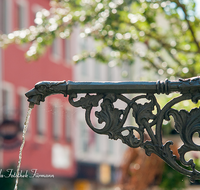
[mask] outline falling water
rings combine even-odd
[[[32,110],[34,106],[33,104],[30,104],[29,107],[25,121],[23,130],[22,139],[22,143],[20,147],[19,156],[18,164],[17,168],[16,179],[14,190],[17,190],[19,177],[19,173],[22,157],[22,153],[25,142],[25,136],[28,126],[29,120],[31,113]]]

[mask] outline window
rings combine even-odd
[[[93,132],[94,134],[94,149],[97,154],[100,150],[101,140],[102,136],[101,136],[97,133]],[[102,126],[97,122],[94,123],[95,128],[102,128]]]
[[[23,0],[21,0],[17,5],[17,25],[18,29],[23,29],[27,27],[28,27],[28,14],[27,10],[28,10],[27,6],[27,2]]]
[[[25,94],[19,94],[19,116],[20,124],[20,128],[23,130],[25,118],[26,118],[27,111],[28,105],[27,98],[23,95]]]
[[[108,66],[107,69],[108,67],[107,73],[108,81],[112,81],[112,68]]]
[[[81,68],[82,76],[87,76],[87,70],[88,72],[87,63],[86,61],[82,61],[82,62],[78,64],[81,64]]]
[[[36,106],[36,124],[37,134],[40,135],[44,135],[45,131],[45,120],[46,122],[45,113],[45,102],[41,102],[39,106]]]
[[[100,137],[98,133],[95,133],[95,151],[98,152],[100,151]]]
[[[72,166],[71,157],[71,152],[69,147],[68,146],[64,146],[58,143],[54,143],[56,144],[53,144],[52,149],[51,160],[52,158],[52,166],[55,168],[64,169],[68,169]],[[57,189],[56,187],[55,189]]]
[[[11,15],[12,11],[11,13],[12,4],[10,3],[13,3],[9,0],[0,0],[0,30],[2,33],[9,34],[7,33],[11,32],[11,28],[12,24],[11,22],[12,14]]]
[[[28,10],[27,6],[27,2],[24,0],[20,0],[19,2],[18,0],[17,7],[17,28],[20,29],[20,30],[28,27],[28,14],[27,10]]]
[[[87,49],[87,39],[85,38],[81,38],[80,41],[80,45],[81,51],[87,51],[88,47]]]
[[[80,145],[81,149],[83,152],[87,152],[88,150],[88,135],[89,137],[88,132],[85,122],[81,121],[80,124],[80,135],[81,133],[80,138]]]
[[[60,108],[58,104],[54,103],[53,105],[52,103],[52,119],[51,117],[52,121],[51,123],[52,125],[52,135],[55,140],[58,140],[60,136],[61,132],[61,112]]]
[[[68,142],[72,141],[71,140],[71,125],[72,117],[70,108],[67,107],[65,110],[65,118],[64,116],[65,124],[65,137]]]
[[[100,76],[101,72],[100,64],[97,62],[96,61],[94,67],[95,65],[95,73],[94,71],[95,75],[95,80],[100,80]]]
[[[2,122],[3,118],[3,111],[2,108],[3,110],[2,99],[2,73],[3,75],[2,70],[2,53],[0,48],[0,122]]]
[[[9,105],[9,91],[8,91],[5,89],[4,88],[2,92],[3,106],[3,117],[4,119],[8,119],[9,117],[9,108],[10,110]]]
[[[95,147],[96,143],[96,137],[95,133],[92,129],[88,128],[87,128],[88,132],[88,148],[91,149],[97,148]],[[84,126],[86,127],[88,127],[89,126]]]
[[[17,16],[18,29],[23,29],[24,27],[24,21],[23,23],[24,19],[23,21],[25,15],[24,14],[24,9],[22,5],[18,4],[17,6],[18,18]]]
[[[87,76],[88,70],[87,63],[85,60],[80,63],[81,64],[81,68],[82,76]],[[86,51],[87,51],[87,42],[85,38],[82,38],[80,41],[81,52]]]
[[[71,58],[71,40],[69,39],[65,39],[64,44],[64,57],[65,55],[64,59],[66,60],[67,64],[70,64],[72,56]]]
[[[38,24],[38,20],[35,20],[37,15],[40,15],[41,11],[43,8],[42,6],[35,4],[31,6],[32,10],[32,15],[33,13],[32,17],[33,15],[33,20],[31,19],[33,23],[37,25]]]
[[[3,119],[14,119],[14,106],[13,99],[14,101],[13,93],[13,89],[11,85],[9,84],[7,85],[3,85],[2,94],[2,99],[3,115]]]
[[[52,44],[52,55],[54,59],[60,59],[62,56],[62,43],[60,42],[62,42],[60,38],[55,38]]]
[[[109,138],[107,144],[108,142],[108,146],[106,147],[108,147],[107,152],[110,156],[111,155],[114,153],[114,141],[110,139]]]

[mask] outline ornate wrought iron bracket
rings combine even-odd
[[[200,77],[198,77],[187,79],[179,79],[179,81],[149,82],[117,82],[113,83],[107,82],[73,82],[69,81],[57,82],[50,82],[46,81],[40,82],[35,85],[35,88],[26,93],[29,102],[40,105],[40,101],[45,101],[45,97],[54,94],[58,94],[62,93],[65,97],[69,94],[69,101],[72,106],[77,107],[82,107],[85,111],[85,119],[89,127],[95,132],[99,134],[104,134],[115,140],[120,139],[124,143],[133,148],[141,147],[145,150],[147,155],[154,153],[164,160],[169,165],[174,169],[181,173],[190,177],[191,181],[200,179],[200,172],[195,169],[195,165],[193,160],[185,161],[185,154],[190,151],[200,151],[200,146],[194,143],[193,138],[194,133],[200,133],[200,109],[198,108],[193,109],[189,112],[185,110],[178,111],[172,107],[183,100],[191,100],[196,104],[200,98]],[[177,160],[170,147],[174,143],[170,140],[164,144],[162,142],[162,125],[164,120],[170,120],[171,115],[174,119],[175,123],[174,127],[179,134],[183,144],[178,150],[181,164],[178,164]],[[168,94],[173,92],[179,92],[180,96],[175,98],[170,101],[161,109],[161,108],[154,94]],[[100,103],[101,111],[96,111],[95,115],[98,119],[98,123],[105,123],[104,127],[100,129],[92,125],[91,118],[91,111],[93,107],[98,107]],[[131,112],[138,126],[124,126],[127,116]],[[120,100],[126,104],[126,108],[122,109],[115,108],[114,103],[118,100]],[[129,93],[142,93],[142,95],[138,95],[131,99],[121,94],[127,94]],[[144,141],[144,132],[146,131],[151,139],[148,141]],[[85,97],[83,97],[77,100],[77,94],[86,93]],[[141,99],[146,99],[146,104],[141,104],[137,102]],[[128,135],[123,135],[123,131],[127,131]],[[135,136],[137,132],[140,136]],[[153,128],[155,125],[155,131]]]

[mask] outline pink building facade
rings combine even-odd
[[[0,156],[1,160],[0,164],[1,168],[7,168],[12,164],[17,164],[19,155],[19,149],[24,122],[28,108],[28,103],[24,94],[30,89],[34,87],[35,83],[46,80],[58,81],[67,80],[73,80],[73,67],[70,61],[71,57],[70,42],[69,40],[56,39],[52,47],[48,48],[46,53],[37,61],[31,62],[27,62],[25,58],[25,53],[28,49],[30,45],[10,45],[5,49],[1,49],[0,56],[0,104],[0,118],[1,122],[5,120],[13,120],[20,123],[21,131],[15,140],[1,140]],[[60,189],[66,186],[72,185],[69,179],[73,178],[76,173],[76,165],[74,155],[73,140],[72,136],[73,116],[72,112],[73,108],[69,105],[67,99],[60,95],[47,97],[45,102],[39,106],[35,106],[32,112],[29,126],[26,137],[26,141],[23,153],[21,169],[26,170],[37,169],[38,174],[50,174],[54,175],[56,179],[66,179],[60,182]],[[34,20],[36,12],[42,9],[49,9],[49,0],[0,0],[0,29],[1,33],[9,33],[15,30],[26,28],[34,24]]]

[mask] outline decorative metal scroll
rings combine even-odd
[[[163,83],[159,82],[155,83],[144,83],[142,87],[139,83],[133,83],[131,89],[131,93],[135,90],[143,92],[143,95],[138,95],[134,98],[130,99],[120,93],[120,88],[122,92],[125,90],[124,85],[120,86],[115,83],[114,86],[117,86],[116,93],[110,93],[115,91],[114,89],[107,90],[113,85],[108,83],[95,85],[90,83],[75,83],[70,81],[67,83],[63,82],[57,83],[59,82],[44,82],[36,84],[36,87],[26,94],[30,101],[38,105],[40,101],[44,101],[45,96],[57,93],[68,94],[70,104],[75,107],[82,107],[85,111],[85,119],[89,127],[96,133],[108,135],[110,139],[121,139],[122,142],[133,148],[142,147],[148,156],[154,153],[164,160],[169,165],[174,169],[181,173],[190,177],[191,181],[200,179],[200,172],[195,169],[195,164],[193,160],[185,161],[185,155],[187,152],[200,150],[200,146],[194,143],[193,138],[194,133],[200,133],[200,108],[193,109],[189,112],[185,110],[178,111],[172,107],[183,100],[191,100],[196,103],[197,103],[200,98],[200,78],[195,78],[184,80],[181,79],[177,82],[171,82],[167,80]],[[164,144],[162,142],[162,134],[161,134],[163,122],[165,120],[170,120],[170,116],[173,117],[175,123],[174,127],[179,134],[183,144],[178,150],[180,157],[180,164],[178,164],[177,160],[170,147],[174,143],[170,140]],[[174,91],[180,91],[180,96],[175,98],[170,101],[161,109],[154,94],[157,93],[165,93],[167,94]],[[104,127],[100,129],[93,126],[91,120],[92,108],[99,106],[100,104],[101,110],[94,113],[99,123],[103,123]],[[130,113],[132,114],[138,126],[124,126],[127,118]],[[118,99],[127,105],[124,109],[115,108],[114,104]],[[86,95],[77,100],[77,94],[86,92]],[[145,141],[144,138],[145,130],[148,134],[150,140]],[[142,99],[145,99],[147,103],[141,104],[137,102]],[[124,135],[123,131],[127,131],[127,135]],[[67,90],[65,91],[64,85],[66,85]],[[95,86],[96,90],[92,90]],[[62,87],[58,88],[59,84]],[[129,83],[125,85],[130,85]]]
[[[187,152],[200,150],[200,146],[194,143],[192,139],[194,132],[200,132],[200,108],[193,109],[189,112],[183,110],[179,111],[172,108],[172,106],[184,100],[192,99],[198,97],[194,97],[190,94],[185,94],[178,97],[169,102],[161,110],[154,94],[149,94],[137,96],[130,100],[126,97],[120,94],[101,94],[93,95],[87,94],[84,98],[80,98],[80,100],[74,101],[74,98],[77,98],[77,94],[71,94],[69,97],[70,104],[76,107],[81,107],[86,110],[85,113],[85,119],[89,127],[96,133],[108,135],[110,139],[115,139],[113,140],[121,139],[122,142],[133,148],[140,147],[144,148],[147,155],[149,156],[154,153],[164,160],[169,165],[176,170],[181,173],[191,177],[191,180],[195,180],[200,178],[200,173],[195,169],[195,165],[192,159],[187,162],[184,157]],[[163,120],[170,120],[169,116],[173,116],[175,123],[175,129],[180,135],[183,145],[178,150],[180,157],[180,161],[184,166],[191,167],[191,170],[186,169],[177,163],[176,158],[169,146],[173,144],[173,141],[169,141],[165,144],[162,143],[162,138],[161,131]],[[95,128],[91,121],[91,111],[93,107],[98,107],[100,100],[104,100],[101,104],[101,111],[96,111],[95,115],[98,119],[99,124],[105,122],[105,126],[101,129]],[[130,126],[123,126],[130,111],[135,119],[138,127]],[[117,101],[118,99],[126,103],[126,108],[122,110],[114,107],[113,103]],[[151,140],[144,142],[144,134],[145,128]],[[138,100],[144,98],[150,102],[143,104],[135,102]],[[123,131],[128,131],[128,135],[123,135]],[[157,112],[157,114],[153,113],[155,107]],[[155,134],[152,128],[155,124]],[[140,135],[136,138],[135,132]]]

